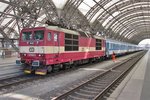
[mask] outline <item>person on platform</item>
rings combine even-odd
[[[114,51],[112,54],[112,59],[114,63],[116,60],[116,55]]]

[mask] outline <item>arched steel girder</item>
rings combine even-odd
[[[132,18],[133,15],[135,17],[135,16],[142,16],[146,14],[149,13],[150,8],[149,10],[147,10],[147,12],[145,12],[146,10],[143,9],[143,10],[139,10],[139,9],[133,9],[133,10],[124,11],[123,13],[120,13],[116,17],[116,19],[122,22],[127,19],[127,20],[129,19]],[[113,26],[113,24],[116,24],[114,22],[116,22],[116,20],[114,19],[110,20],[105,27],[110,27],[110,26]],[[143,10],[144,10],[144,11]],[[104,22],[104,21],[103,22]]]
[[[55,21],[57,22],[58,17],[55,6],[52,1],[48,0],[28,0],[30,1],[25,0],[19,1],[21,0],[10,0],[10,3],[9,1],[1,0],[0,2],[1,2],[11,5],[13,8],[15,15],[19,16],[23,16],[24,17],[29,18],[29,17],[33,19],[37,19],[39,16],[41,9],[41,8],[43,8],[42,10],[45,10],[45,12],[47,19],[52,20],[50,21]],[[26,26],[31,25],[31,23],[34,23],[32,19],[32,21],[30,20],[31,21],[24,20],[23,24],[24,23],[26,23]],[[52,12],[54,13],[51,13]]]
[[[150,34],[146,34],[142,35],[144,34],[138,34],[140,35],[135,35],[129,39],[136,42],[137,45],[140,41],[141,41],[145,39],[146,39],[150,38]]]
[[[112,14],[108,13],[108,11],[107,10],[108,17]],[[103,19],[104,19],[104,18],[103,17]],[[115,20],[116,20],[116,19],[115,18]],[[123,26],[124,26],[124,25],[123,24]]]
[[[141,6],[140,5],[141,2],[140,3],[137,3],[137,7],[133,7],[133,4],[131,8],[133,9],[132,12],[133,13],[133,10],[134,10],[136,9],[139,10],[139,7],[141,9]],[[147,6],[147,3],[144,2],[142,3],[142,7],[143,7],[143,4],[146,4],[146,6]],[[124,3],[124,4],[128,5],[127,3]],[[108,17],[107,18],[111,15],[108,14]],[[144,8],[144,9],[147,9],[147,7]],[[136,5],[135,3],[134,6]],[[114,19],[115,21],[117,20]],[[102,15],[104,17],[104,15]],[[129,4],[131,3],[131,2]],[[115,6],[117,6],[115,5]],[[143,10],[143,8],[142,9]],[[146,0],[145,0],[146,1]],[[133,3],[134,3],[134,2]],[[133,8],[134,8],[134,9]],[[131,10],[131,9],[130,9]],[[127,11],[128,11],[128,10]],[[111,11],[110,11],[111,12]],[[107,13],[106,14],[107,14]],[[101,18],[102,19],[102,18]],[[104,19],[104,18],[103,18]]]
[[[70,19],[72,17],[79,6],[83,1],[84,0],[68,0],[63,9],[63,12],[61,16],[63,16],[63,18],[67,18]]]
[[[116,18],[120,20],[122,23],[127,22],[131,20],[136,18],[143,17],[143,13],[141,12],[139,13],[132,13],[128,15],[126,14],[124,14],[120,16],[116,16]],[[108,22],[106,29],[108,28],[112,28],[119,27],[115,25],[119,23],[115,22],[116,21],[112,19],[112,20]],[[150,13],[144,13],[144,16],[150,16]]]
[[[144,24],[149,23],[150,23],[150,17],[149,19],[145,19],[137,20],[140,18],[137,18],[133,20],[128,22],[127,20],[126,23],[124,23],[126,26],[131,27],[136,30],[138,31],[138,29],[135,29],[134,25],[136,25],[138,23],[144,23],[142,24],[146,23]],[[116,26],[116,29],[112,30],[117,33],[119,30],[120,29],[124,28],[125,27],[118,26],[117,28]],[[120,33],[119,33],[120,35],[122,34]]]
[[[6,9],[2,12],[6,13],[10,13],[12,11],[13,7],[9,5],[7,8],[6,6]],[[1,24],[4,20],[6,16],[5,14],[1,14],[0,17],[0,22]]]
[[[139,31],[137,34],[133,34],[136,35],[140,34],[145,35],[146,34],[150,32],[150,30],[144,30],[144,28],[142,27],[149,26],[150,26],[150,24],[142,25],[144,24],[137,24],[139,25],[135,26]],[[131,33],[129,33],[124,36],[128,38],[131,37]],[[145,34],[144,34],[144,33],[145,33]]]
[[[135,12],[134,14],[133,12],[127,13],[125,12],[125,14],[119,16],[119,15],[115,17],[122,23],[123,23],[127,21],[128,22],[128,20],[130,20],[140,16],[143,16],[144,15],[144,16],[150,16],[150,13],[149,12],[145,12],[145,13],[144,12]],[[111,20],[107,24],[106,28],[112,28],[112,29],[119,26],[118,25],[121,25],[115,21],[114,19]],[[118,24],[118,25],[117,24]]]
[[[98,13],[101,8],[97,3],[87,12],[87,14],[85,16],[88,20],[90,22],[94,16]],[[99,2],[98,3],[102,5],[103,6],[104,6],[110,2],[111,1],[113,0],[99,0]]]
[[[64,22],[65,26],[71,27],[73,28],[85,30],[89,28],[90,26],[89,22],[88,21],[84,15],[78,10],[78,8],[80,5],[84,0],[68,0],[64,7],[62,11],[64,13],[60,13],[62,14],[60,15]]]
[[[134,33],[135,35],[136,31],[137,30],[131,29],[133,28],[126,30],[128,29],[123,28],[121,29],[119,29],[118,33],[114,32],[116,34],[113,34],[113,36],[116,40],[117,39],[123,40],[125,37],[121,34],[125,33],[124,34],[130,33]]]
[[[143,29],[146,30],[144,29],[149,30],[150,30],[150,29],[148,25],[150,24],[150,20],[145,20],[147,21],[143,20],[137,21],[139,20],[136,21],[131,23],[130,25],[132,25],[132,28],[137,29],[135,30],[139,31],[137,26],[142,25],[143,25]]]
[[[144,28],[150,26],[150,19],[149,22],[145,23],[147,22],[143,22],[139,21],[133,23],[133,25],[132,25],[134,30],[132,30],[120,29],[118,34],[114,34],[115,39],[116,38],[120,38],[123,39],[124,38],[128,38],[129,35],[133,34],[134,31],[134,34],[139,34],[143,32],[144,31],[150,31],[150,29],[147,28],[147,29]],[[120,33],[122,35],[117,35]],[[138,30],[136,33],[135,30]],[[144,35],[144,34],[143,33],[143,35]]]
[[[114,34],[113,37],[119,39],[119,38],[122,39],[125,37],[125,38],[129,38],[127,37],[134,32],[135,35],[135,32],[133,31],[138,30],[137,33],[138,34],[142,33],[144,31],[150,31],[150,29],[147,28],[147,29],[144,28],[150,26],[150,21],[149,19],[146,23],[144,20],[140,20],[138,21],[131,23],[131,24],[133,28],[134,29],[136,30],[131,30],[121,29],[117,32],[120,32],[118,34]],[[122,35],[117,35],[120,34]],[[143,22],[142,23],[142,21],[143,21]],[[143,35],[144,35],[144,34],[143,33]]]
[[[115,12],[124,13],[129,11],[133,13],[134,11],[134,9],[139,10],[144,9],[142,8],[146,9],[144,8],[149,8],[148,5],[149,7],[149,3],[147,2],[143,2],[143,1],[139,3],[136,3],[135,1],[135,3],[130,1],[130,0],[125,2],[121,2],[124,0],[120,0],[122,1],[117,2],[113,5],[107,8],[107,11],[109,12],[104,11],[98,16],[97,20],[99,20],[102,24],[104,20],[102,19],[107,19],[110,15],[111,13],[113,15]],[[145,1],[147,0],[143,0]],[[134,5],[132,4],[134,3]],[[121,4],[118,4],[119,3]]]
[[[11,0],[5,1],[7,0],[1,0],[0,2],[7,4],[9,5],[7,6],[3,12],[0,12],[1,15],[0,16],[1,30],[4,30],[1,33],[5,39],[9,42],[12,42],[8,40],[11,36],[11,35],[15,33],[15,37],[18,37],[18,33],[14,32],[13,28],[14,30],[18,25],[18,30],[20,30],[20,28],[33,26],[36,24],[38,17],[39,17],[45,12],[47,19],[52,20],[57,22],[57,18],[58,18],[56,11],[55,10],[54,11],[55,7],[52,1],[50,0],[20,0]],[[11,19],[7,23],[3,21],[8,17]],[[10,43],[12,46],[12,47],[16,48],[15,47],[14,45]],[[42,12],[41,10],[42,7]],[[50,12],[52,11],[53,13]]]
[[[140,23],[136,23],[136,25],[132,26],[139,31],[138,32],[137,34],[140,34],[141,32],[150,31],[150,29],[145,29],[145,27],[149,27],[150,26],[150,22],[148,23],[143,23],[145,24],[138,22]],[[122,35],[124,36],[129,35],[127,34],[129,33]]]
[[[111,20],[110,22],[111,22],[113,23],[109,25],[111,26],[108,28],[110,28],[114,31],[118,30],[115,28],[119,28],[122,27],[120,24],[114,21],[114,24]],[[128,16],[128,18],[121,18],[123,19],[119,21],[123,22],[121,23],[128,22],[128,19],[135,19],[137,17],[138,18],[139,17],[136,13],[131,16]],[[125,25],[128,27],[129,26],[133,27],[129,24],[131,23],[128,24],[126,25],[127,24],[123,24]],[[145,13],[147,14],[143,14],[147,16],[150,15],[149,13]],[[140,15],[141,15],[141,14],[140,13]]]

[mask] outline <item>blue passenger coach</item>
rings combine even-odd
[[[139,45],[136,45],[128,43],[118,41],[109,39],[106,39],[106,56],[109,57],[111,56],[113,52],[117,55],[122,55],[126,53],[137,51],[141,49],[141,48],[137,46]]]

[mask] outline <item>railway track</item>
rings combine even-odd
[[[29,75],[23,75],[25,74],[18,76],[10,78],[0,80],[0,90],[6,88],[7,88],[13,85],[17,85],[23,83],[27,81],[31,81],[37,76]]]
[[[0,81],[4,79],[15,77],[22,75],[23,75],[22,68],[21,67],[14,64],[14,63],[11,63],[7,64],[1,64],[0,67]]]
[[[109,70],[105,72],[101,73],[103,74],[98,75],[95,77],[94,78],[82,83],[76,87],[70,90],[69,91],[59,95],[53,98],[52,100],[102,100],[107,98],[107,95],[108,97],[114,88],[115,90],[116,86],[118,86],[121,81],[133,67],[136,63],[137,62],[142,58],[145,53],[146,52],[142,52],[137,55],[127,60],[120,64],[115,66]],[[72,88],[71,86],[70,88]]]
[[[43,79],[54,76],[60,74],[67,72],[73,71],[79,68],[79,67],[78,67],[74,68],[66,70],[62,70],[58,72],[52,73],[45,76],[31,75],[26,75],[22,74],[19,76],[9,78],[5,79],[0,79],[0,90],[10,88],[12,86],[16,86],[20,84],[34,81],[41,79]],[[85,66],[83,65],[81,66],[80,67],[81,68],[82,68],[86,66],[87,66],[86,64]],[[94,63],[93,64],[89,64],[89,65],[93,65],[98,63]],[[119,66],[117,65],[119,64],[115,65],[115,66]],[[120,64],[122,64],[121,62]]]
[[[20,74],[20,76],[17,75],[16,77],[12,77],[8,78],[10,77],[4,79],[2,79],[4,78],[0,79],[0,90],[5,89],[6,89],[12,86],[16,86],[20,84],[34,81],[47,78],[50,77],[51,77],[61,74],[68,72],[70,72],[78,69],[79,67],[75,67],[77,68],[73,68],[66,70],[62,70],[58,72],[52,73],[45,76],[34,75],[30,74],[26,75],[28,74]],[[83,67],[84,67],[84,65],[80,67],[80,68]]]

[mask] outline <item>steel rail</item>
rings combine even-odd
[[[100,98],[104,97],[104,96],[110,89],[111,88],[116,84],[116,82],[122,78],[126,73],[127,71],[128,73],[129,69],[131,69],[133,65],[135,65],[138,60],[140,60],[140,58],[146,53],[144,52],[140,52],[139,54],[126,60],[123,62],[115,66],[109,70],[100,74],[101,75],[98,75],[91,79],[82,83],[76,87],[64,93],[59,95],[59,96],[52,98],[52,100],[100,100]],[[128,65],[126,71],[124,68],[125,66],[124,65]],[[117,70],[117,68],[119,69],[121,70]],[[96,84],[95,86],[92,84]],[[123,68],[121,67],[123,66]],[[107,79],[108,77],[108,81]],[[122,68],[122,71],[121,69]]]
[[[0,80],[0,90],[6,88],[6,89],[12,86],[14,86],[18,85],[22,83],[25,83],[35,81],[40,79],[44,79],[50,77],[57,76],[55,75],[63,74],[63,73],[72,71],[76,70],[80,68],[84,68],[86,66],[87,67],[87,63],[86,65],[82,65],[79,67],[72,68],[67,70],[62,70],[58,72],[52,73],[45,76],[30,75],[23,75],[10,78]],[[125,63],[127,61],[131,59],[132,58],[128,59],[125,59],[125,61],[115,65],[112,65],[115,67]],[[98,63],[91,63],[93,64],[88,64],[89,65],[93,65]],[[111,69],[113,69],[112,67]]]

